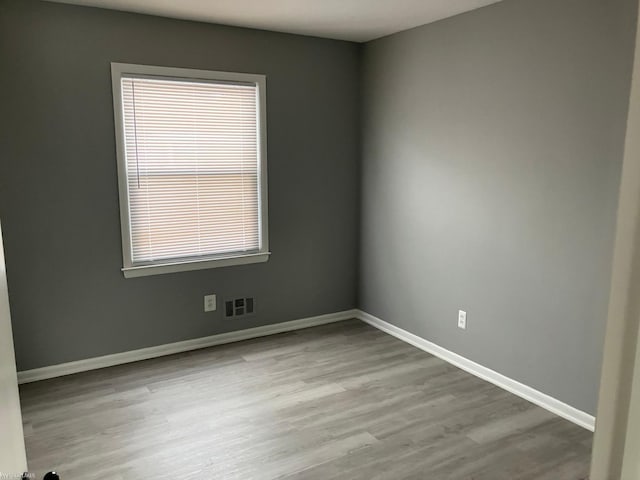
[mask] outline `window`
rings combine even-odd
[[[112,74],[117,146],[123,254],[123,273],[128,277],[250,263],[263,262],[268,259],[266,170],[265,76],[112,63]]]

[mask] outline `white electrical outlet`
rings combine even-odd
[[[467,314],[465,311],[459,310],[458,319],[458,328],[462,329],[466,329],[467,321],[467,317],[466,319]]]
[[[212,295],[208,295],[204,296],[204,311],[206,312],[215,311],[217,307],[216,302],[216,295],[214,294],[210,294]]]

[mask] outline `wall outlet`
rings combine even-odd
[[[467,314],[465,311],[459,310],[458,317],[458,328],[462,329],[466,329],[467,323]]]
[[[212,295],[208,295],[204,296],[204,311],[207,312],[215,311],[217,307],[216,300],[216,295],[214,294],[210,294]]]

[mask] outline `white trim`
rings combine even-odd
[[[70,362],[18,372],[18,383],[23,384],[77,373],[174,354],[219,345],[301,329],[337,322],[357,317],[359,312],[354,309],[345,311],[252,328],[168,344]]]
[[[130,351],[18,372],[18,383],[22,384],[148,359],[224,344],[332,323],[354,318],[361,320],[376,328],[424,351],[438,357],[459,368],[537,405],[590,431],[595,431],[595,418],[591,415],[530,387],[490,369],[360,310],[355,309],[226,333]]]
[[[111,62],[111,70],[117,164],[123,258],[123,275],[127,278],[246,264],[265,262],[269,259],[267,163],[267,150],[266,75],[260,74],[215,71]],[[133,261],[132,252],[129,186],[127,180],[127,165],[124,129],[124,120],[121,79],[126,76],[222,82],[245,84],[252,84],[256,86],[258,110],[257,114],[259,179],[258,188],[259,250],[252,254],[246,254],[231,252],[225,255],[194,259],[173,259],[163,260],[150,264],[137,264]]]
[[[269,258],[271,252],[262,253],[230,256],[222,256],[215,258],[192,260],[182,262],[144,265],[122,268],[125,278],[132,278],[151,275],[171,273],[223,267],[237,265],[241,265],[266,262]]]
[[[382,331],[435,356],[440,358],[457,367],[537,405],[590,431],[595,431],[595,417],[548,395],[472,361],[400,328],[393,325],[365,312],[358,310],[357,318]]]

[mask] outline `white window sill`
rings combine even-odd
[[[125,278],[130,278],[187,271],[216,268],[222,267],[266,262],[269,258],[271,252],[262,252],[250,254],[203,259],[183,261],[173,263],[169,262],[160,264],[154,264],[126,267],[122,268]]]

